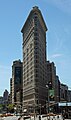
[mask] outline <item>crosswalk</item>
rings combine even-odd
[[[21,120],[63,120],[63,117],[61,115],[56,115],[56,116],[43,116],[42,114],[41,116],[39,117],[39,115],[38,116],[35,116],[35,119],[34,116],[31,116],[31,117],[26,117],[24,118],[22,117]],[[23,119],[22,119],[23,118]]]

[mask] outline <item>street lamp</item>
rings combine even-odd
[[[47,84],[46,87],[48,91],[48,105],[46,104],[47,108],[46,109],[47,109],[47,113],[49,113],[49,110],[50,108],[49,108],[50,100],[49,100],[49,86]],[[48,109],[47,109],[48,108]]]
[[[15,106],[14,108],[15,113],[14,111],[15,115],[17,112],[17,108]]]
[[[47,112],[48,114],[50,111],[50,104],[49,93],[49,85],[47,83],[46,87],[48,91],[48,106],[46,102],[46,104],[47,108],[46,106]],[[50,116],[49,114],[49,119],[47,120],[50,120]]]
[[[40,110],[40,116],[41,114],[41,104],[39,104]]]

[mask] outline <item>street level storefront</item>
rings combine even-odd
[[[68,118],[71,119],[71,102],[63,102],[61,103],[62,102],[58,103],[59,111],[63,114],[64,118]]]

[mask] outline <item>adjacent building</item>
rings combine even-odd
[[[60,86],[60,102],[68,102],[68,86],[64,84],[61,83]]]
[[[10,90],[12,101],[12,103],[17,103],[17,104],[22,102],[22,88],[23,90],[22,83],[23,85],[22,80],[22,64],[21,60],[15,60],[17,61],[13,61],[12,70],[12,79],[10,81]]]
[[[12,103],[12,78],[10,78],[10,103]]]
[[[8,104],[8,97],[9,93],[7,89],[6,88],[3,94],[3,104]]]
[[[55,84],[56,92],[55,97],[56,95],[56,102],[60,102],[60,82],[59,77],[60,76],[56,75],[56,80]]]
[[[0,96],[0,104],[3,104],[3,98],[4,97]]]
[[[71,90],[68,90],[68,102],[71,102]]]
[[[50,101],[56,101],[56,68],[54,62],[47,61],[47,79],[48,83],[46,84],[48,84],[50,95],[49,93]]]

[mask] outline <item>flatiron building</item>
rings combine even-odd
[[[33,111],[35,107],[36,108],[35,111],[37,111],[41,105],[42,108],[42,106],[44,107],[46,103],[46,89],[47,75],[46,58],[46,34],[47,28],[41,12],[37,6],[35,6],[30,12],[26,21],[23,27],[22,28],[21,33],[22,31],[23,41],[23,109],[28,108],[29,112],[30,111],[29,109],[31,106],[31,111]]]

